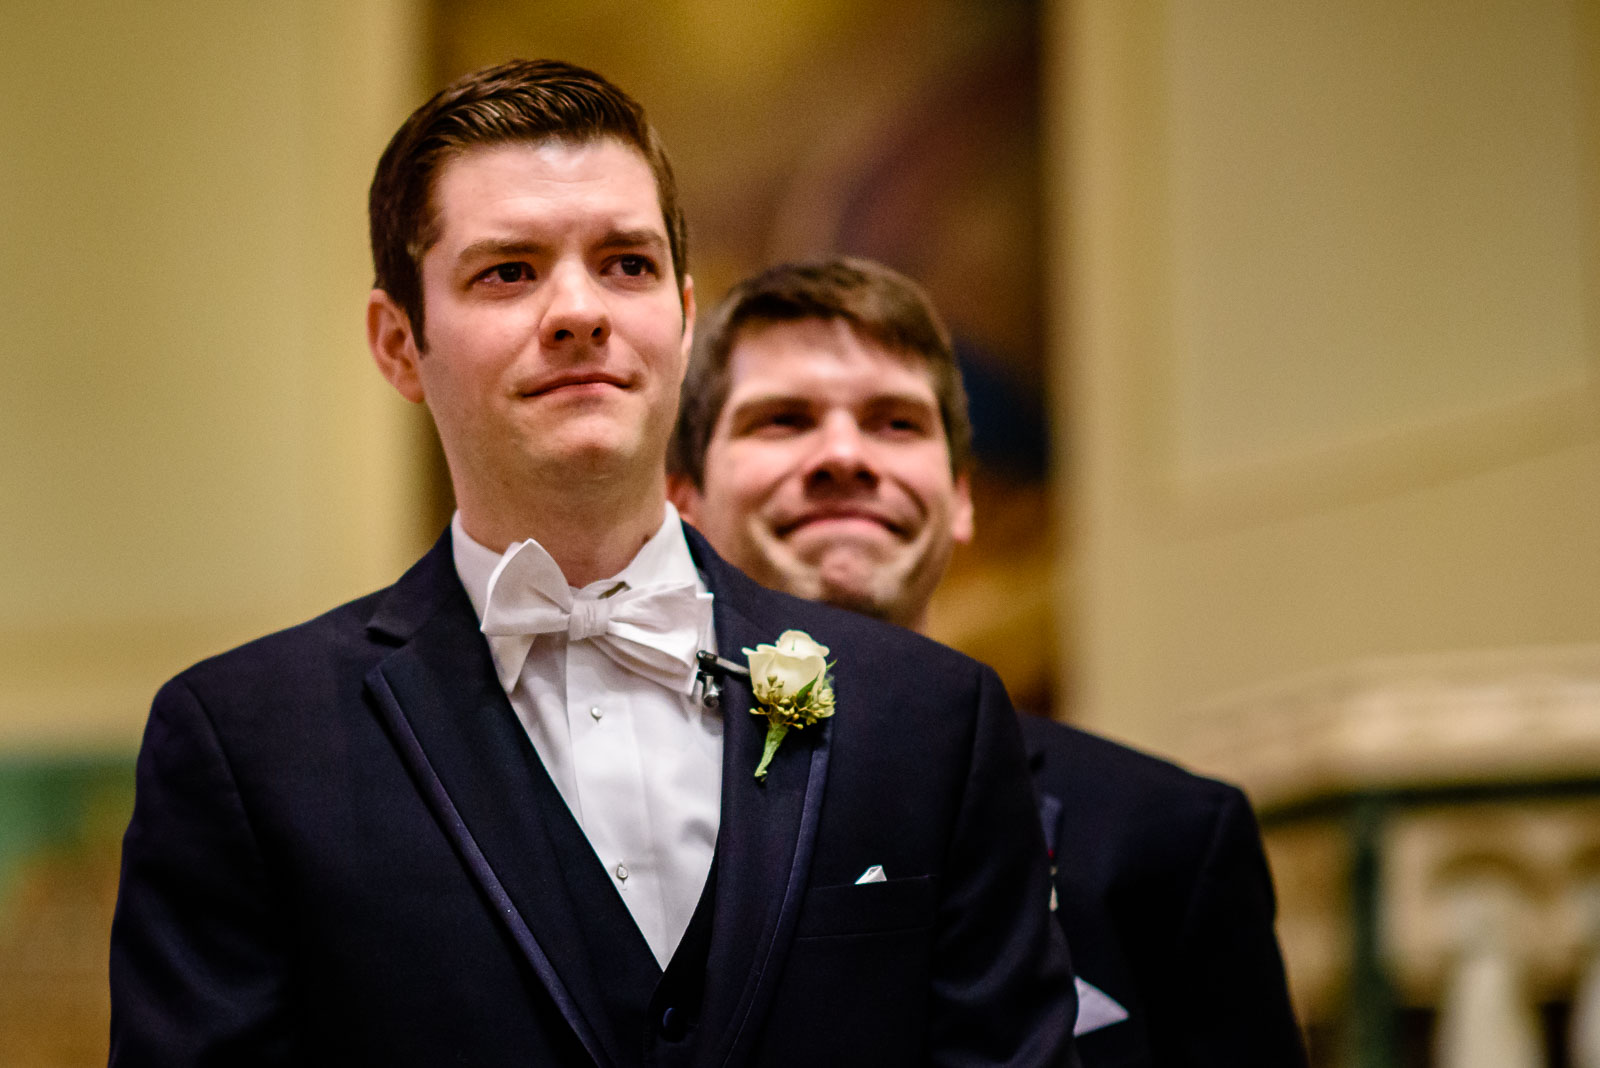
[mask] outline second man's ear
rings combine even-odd
[[[694,525],[702,497],[690,478],[681,474],[669,473],[667,477],[667,497],[678,511],[684,521]]]
[[[967,544],[972,540],[975,531],[974,512],[969,475],[965,471],[955,477],[951,519],[951,534],[953,541],[959,544]]]

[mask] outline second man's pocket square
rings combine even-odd
[[[888,881],[882,865],[873,865],[864,871],[854,883],[858,885]]]

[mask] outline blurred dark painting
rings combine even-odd
[[[722,0],[659,3],[454,0],[432,9],[436,83],[510,57],[553,56],[594,67],[643,101],[671,150],[690,227],[690,259],[701,307],[710,307],[734,282],[774,262],[839,253],[872,257],[903,271],[926,286],[952,330],[971,402],[978,467],[974,477],[978,535],[959,553],[929,613],[933,635],[997,666],[1018,704],[1041,711],[1050,707],[1056,643],[1050,609],[1054,544],[1047,485],[1050,458],[1043,303],[1045,277],[1039,107],[1040,64],[1038,0],[868,0],[862,3],[782,1],[753,5]]]

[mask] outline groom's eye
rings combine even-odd
[[[604,273],[613,278],[625,278],[631,280],[655,280],[662,274],[656,260],[648,255],[640,253],[625,253],[614,257],[605,264]]]
[[[653,265],[650,260],[643,256],[637,255],[627,255],[619,258],[618,264],[623,274],[631,276],[639,276],[649,273],[653,270]]]
[[[503,284],[514,284],[524,281],[532,281],[533,273],[531,267],[523,262],[508,262],[493,266],[480,277],[489,282]]]

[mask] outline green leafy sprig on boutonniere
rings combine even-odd
[[[828,648],[818,643],[803,631],[788,630],[781,635],[776,644],[762,644],[753,649],[743,649],[749,665],[752,689],[757,705],[752,714],[765,716],[768,723],[762,758],[755,772],[756,780],[764,781],[771,760],[789,730],[803,728],[835,714],[835,700],[829,677]]]

